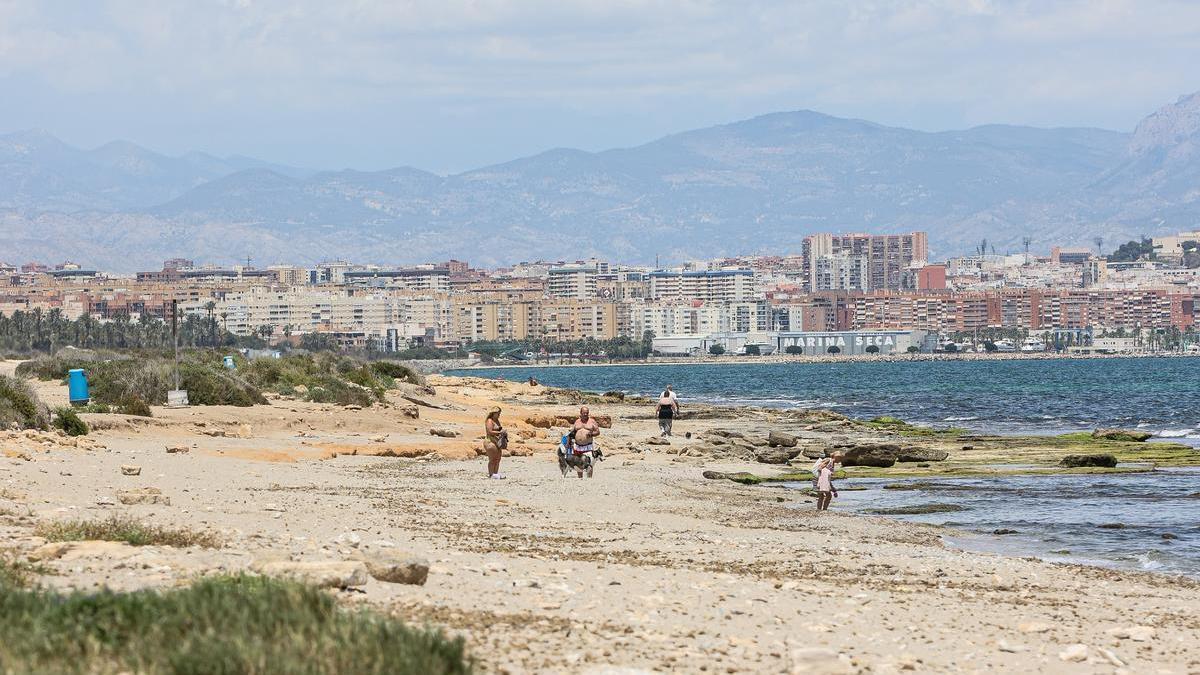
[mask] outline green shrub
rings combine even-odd
[[[45,430],[49,428],[50,416],[48,408],[42,404],[28,384],[18,379],[0,375],[0,429],[12,428]]]
[[[124,542],[134,546],[163,545],[181,548],[195,546],[217,549],[221,544],[220,539],[212,533],[147,525],[131,518],[111,515],[108,519],[96,520],[44,521],[35,527],[35,534],[51,542],[99,540]]]
[[[62,430],[69,436],[78,436],[87,435],[89,431],[88,427],[84,421],[79,417],[75,410],[69,407],[61,407],[56,409],[53,421],[53,425],[57,428]]]
[[[193,405],[228,405],[246,407],[258,404],[265,404],[266,400],[260,391],[231,371],[212,364],[189,362],[180,365],[180,380],[181,388],[187,390],[189,403]]]
[[[333,597],[318,589],[283,580],[250,576],[204,577],[189,587],[158,591],[74,593],[0,585],[0,634],[14,638],[0,641],[0,662],[6,672],[108,673],[135,672],[153,675],[169,673],[253,673],[257,675],[335,673],[456,675],[473,671],[461,639],[448,639],[438,630],[410,628],[394,618],[362,610],[341,609]]]
[[[122,414],[134,416],[149,417],[153,416],[150,406],[142,399],[136,395],[131,393],[126,393],[117,403],[117,407]]]
[[[372,369],[379,375],[389,377],[393,379],[413,384],[419,385],[424,383],[423,378],[410,368],[402,364],[390,361],[376,361],[371,364]]]

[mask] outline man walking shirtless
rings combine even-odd
[[[587,406],[580,407],[579,416],[573,426],[572,432],[575,448],[574,452],[581,454],[591,452],[595,456],[594,439],[601,434],[600,428],[595,419],[590,417],[590,412]],[[582,470],[578,473],[582,477]]]

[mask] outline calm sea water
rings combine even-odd
[[[1056,433],[1100,427],[1142,428],[1166,438],[1200,443],[1200,359],[1192,358],[844,362],[838,363],[691,364],[485,369],[458,373],[523,381],[533,376],[545,384],[599,392],[618,391],[655,396],[671,383],[682,400],[789,408],[830,408],[858,418],[888,415],[923,424],[961,427],[988,433]]]
[[[860,418],[888,415],[927,425],[962,427],[988,433],[1057,433],[1101,427],[1141,428],[1159,437],[1200,446],[1200,358],[1141,359],[957,361],[644,365],[589,367],[516,368],[458,371],[463,374],[524,381],[533,375],[546,385],[654,396],[671,383],[684,401],[791,408],[829,408]],[[914,491],[882,488],[902,481],[860,479],[844,482],[863,490],[844,490],[833,508],[865,512],[930,504],[954,504],[958,512],[893,517],[952,526],[968,534],[947,538],[965,548],[1200,576],[1200,470],[1161,470],[1146,474],[1099,476],[1049,476],[922,480]],[[1016,534],[994,535],[994,530],[1014,530]],[[1121,528],[1099,527],[1119,523]]]
[[[905,481],[866,478],[841,482],[863,490],[842,490],[832,508],[867,513],[901,507],[951,505],[960,511],[895,517],[916,521],[951,526],[968,533],[947,538],[949,543],[968,549],[1020,555],[1035,555],[1049,559],[1200,577],[1200,471],[1189,469],[1170,469],[1141,474],[1096,476],[1069,475]],[[884,489],[885,485],[918,484],[919,490]],[[995,530],[1012,530],[1012,534],[994,535]]]

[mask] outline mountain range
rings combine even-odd
[[[331,259],[397,264],[457,258],[488,266],[535,259],[577,259],[595,255],[628,262],[668,261],[740,254],[798,252],[804,235],[820,231],[927,231],[937,257],[973,251],[984,238],[1000,252],[1018,250],[1027,235],[1039,251],[1054,245],[1089,245],[1102,236],[1107,249],[1140,235],[1194,229],[1200,221],[1200,95],[1185,96],[1146,117],[1132,133],[1086,128],[1038,128],[992,124],[960,131],[923,132],[804,111],[769,114],[739,122],[675,134],[635,147],[596,152],[559,149],[446,177],[408,167],[373,172],[306,170],[239,156],[221,158],[198,152],[172,158],[120,140],[89,151],[73,147],[42,131],[0,135],[0,261],[76,261],[88,267],[125,272],[158,268],[164,258],[180,257],[223,264],[251,257],[259,264],[316,262]]]

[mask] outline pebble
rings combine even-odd
[[[1153,627],[1147,626],[1138,625],[1134,626],[1113,628],[1107,631],[1107,634],[1119,639],[1127,639],[1137,642],[1146,642],[1152,640],[1155,636],[1156,631]]]
[[[1088,656],[1088,649],[1087,645],[1081,643],[1077,643],[1067,647],[1059,652],[1058,656],[1060,660],[1067,662],[1082,662],[1086,660]]]
[[[122,474],[128,476],[135,476],[140,475],[141,471],[141,467],[136,465],[122,465],[120,468]]]

